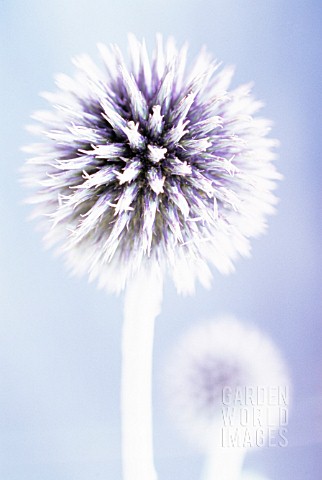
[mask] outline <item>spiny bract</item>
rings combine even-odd
[[[49,216],[46,239],[51,244],[56,244],[74,272],[90,274],[90,278],[97,278],[102,286],[119,292],[142,265],[157,265],[164,271],[169,270],[179,290],[186,292],[193,290],[195,278],[208,285],[211,277],[208,261],[224,273],[231,272],[236,256],[249,254],[249,238],[264,231],[266,215],[273,213],[275,180],[279,177],[272,163],[276,141],[267,137],[270,127],[268,120],[252,116],[262,105],[250,95],[250,85],[245,85],[228,92],[233,70],[229,67],[217,72],[219,66],[203,49],[190,71],[186,72],[186,45],[179,51],[171,38],[164,45],[161,36],[157,36],[156,46],[150,62],[145,43],[129,36],[130,66],[126,62],[117,46],[98,45],[105,69],[99,69],[86,54],[75,58],[76,73],[73,77],[57,75],[57,93],[45,93],[44,97],[52,104],[51,110],[36,112],[33,117],[39,123],[33,127],[33,132],[41,135],[46,141],[25,148],[32,157],[26,164],[24,178],[29,185],[39,189],[30,201],[36,204],[35,216]]]

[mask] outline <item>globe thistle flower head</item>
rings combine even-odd
[[[221,69],[208,53],[202,50],[192,68],[186,69],[187,47],[177,49],[172,38],[165,43],[158,35],[153,55],[149,56],[145,44],[129,36],[129,65],[117,46],[98,45],[103,65],[99,67],[85,54],[74,59],[75,76],[58,75],[56,80],[58,91],[43,95],[50,104],[50,110],[36,112],[33,117],[39,123],[31,129],[43,139],[25,149],[31,156],[26,166],[24,175],[26,183],[37,190],[31,201],[36,204],[35,216],[44,216],[47,244],[56,244],[74,273],[87,273],[107,289],[122,290],[129,278],[144,265],[148,268],[154,265],[171,274],[179,291],[188,292],[193,290],[196,278],[208,286],[211,277],[209,263],[225,274],[233,270],[233,263],[238,256],[249,255],[249,238],[264,232],[267,215],[273,213],[276,200],[273,192],[278,174],[273,165],[275,140],[269,138],[270,122],[254,115],[262,105],[250,95],[251,86],[244,85],[229,91],[233,71],[230,67]]]
[[[252,428],[258,425],[258,419],[254,419],[252,414],[255,406],[256,414],[262,409],[260,424],[263,429],[270,427],[278,428],[280,419],[279,414],[279,406],[270,403],[269,394],[270,389],[274,388],[274,394],[280,388],[288,393],[290,382],[285,364],[279,352],[270,339],[254,327],[244,325],[233,317],[225,316],[214,321],[192,327],[182,338],[169,356],[165,373],[165,388],[170,412],[179,428],[190,441],[201,448],[208,448],[215,431],[221,435],[221,429],[228,426],[240,427],[241,418],[238,411],[249,409],[247,416],[242,418],[242,427],[246,426],[252,435]],[[225,411],[234,413],[225,421]]]

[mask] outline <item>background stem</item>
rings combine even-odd
[[[202,477],[202,480],[239,480],[241,475],[242,468],[245,456],[247,452],[247,447],[236,445],[228,445],[226,440],[223,437],[222,423],[220,422],[212,428],[214,432],[213,441],[209,447],[204,470]]]
[[[209,454],[207,459],[202,480],[239,480],[241,475],[243,461],[246,452],[246,448],[236,447],[231,447],[227,448],[221,447],[222,448],[217,448]]]

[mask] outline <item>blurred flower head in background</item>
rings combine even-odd
[[[209,263],[225,274],[233,270],[233,261],[240,255],[249,255],[249,238],[264,232],[266,215],[273,213],[276,200],[273,192],[278,174],[273,164],[276,141],[268,137],[271,122],[254,115],[262,105],[250,95],[250,84],[228,91],[233,72],[232,68],[219,69],[219,64],[203,49],[190,70],[186,70],[187,46],[178,50],[171,38],[165,43],[159,35],[152,56],[148,54],[145,43],[129,36],[129,66],[117,46],[98,45],[103,64],[102,70],[86,55],[75,58],[75,76],[57,75],[57,92],[43,94],[50,104],[50,110],[36,112],[33,117],[38,123],[30,129],[42,137],[41,143],[32,144],[25,149],[31,156],[24,169],[24,180],[36,191],[30,201],[36,205],[33,215],[41,217],[48,245],[56,244],[72,271],[98,279],[101,286],[120,291],[142,264],[157,265],[171,274],[179,291],[192,292],[196,277],[207,287],[211,278]]]
[[[165,387],[169,410],[175,422],[184,435],[195,444],[204,448],[208,446],[215,429],[228,426],[239,428],[241,421],[253,436],[254,428],[260,427],[265,430],[269,427],[278,428],[280,421],[280,406],[277,396],[289,396],[290,380],[284,360],[273,342],[263,333],[254,327],[245,325],[232,316],[223,316],[212,322],[205,323],[191,328],[180,340],[169,356],[165,371]],[[259,417],[254,419],[253,409]],[[243,412],[243,419],[237,412]],[[225,416],[230,419],[225,422]],[[288,405],[282,405],[287,409]]]

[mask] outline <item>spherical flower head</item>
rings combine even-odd
[[[58,92],[43,94],[51,105],[49,110],[36,112],[33,117],[38,123],[31,129],[44,140],[26,148],[31,157],[27,163],[24,176],[27,184],[37,190],[31,201],[36,204],[35,216],[45,217],[46,240],[49,245],[56,244],[74,273],[89,273],[91,279],[98,279],[100,285],[116,291],[122,290],[128,281],[144,264],[147,269],[155,266],[171,275],[179,291],[192,292],[196,278],[208,287],[211,277],[209,265],[213,265],[224,273],[232,272],[234,259],[249,254],[249,238],[264,232],[267,215],[273,212],[276,199],[273,193],[278,175],[273,165],[275,141],[267,137],[271,122],[254,115],[262,105],[250,95],[250,84],[228,91],[233,72],[231,67],[219,70],[219,65],[203,50],[190,70],[186,69],[186,45],[178,51],[172,38],[164,44],[161,36],[157,36],[155,49],[150,59],[144,42],[129,36],[129,65],[116,46],[98,45],[103,65],[99,69],[87,55],[74,58],[75,76],[57,75]]]
[[[215,433],[219,433],[221,439],[221,429],[227,427],[246,428],[251,440],[259,425],[266,436],[268,427],[278,428],[281,420],[280,406],[275,398],[280,391],[288,401],[290,381],[286,366],[278,350],[269,338],[256,328],[244,324],[230,316],[223,316],[214,321],[205,323],[191,328],[182,338],[169,356],[165,373],[165,388],[170,412],[179,428],[190,441],[202,448],[208,447]],[[288,404],[282,405],[287,410]]]

